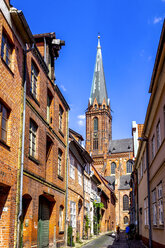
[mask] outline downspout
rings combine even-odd
[[[66,126],[67,134],[67,145],[66,160],[66,191],[65,206],[65,224],[66,222],[65,227],[65,238],[64,236],[65,241],[65,245],[67,245],[67,235],[68,219],[68,165],[69,149],[69,109],[67,112],[67,120],[66,124],[67,128]]]
[[[44,60],[47,65],[46,52],[46,38],[44,36]]]
[[[24,69],[23,84],[24,82],[23,88],[24,92],[23,93],[23,115],[22,132],[22,136],[21,153],[21,160],[20,177],[20,184],[19,201],[19,211],[18,215],[17,230],[17,238],[16,247],[19,248],[20,238],[20,228],[21,222],[20,224],[20,219],[22,215],[22,201],[23,183],[23,177],[24,159],[24,150],[25,132],[25,118],[26,100],[26,55],[27,53],[26,46],[25,44],[24,57]]]

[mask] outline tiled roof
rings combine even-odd
[[[115,176],[105,176],[105,178],[109,183],[110,186],[114,191],[115,187]]]
[[[109,153],[112,154],[117,153],[128,152],[132,152],[133,150],[133,142],[132,138],[127,138],[129,139],[112,140],[110,140],[109,147]]]
[[[120,178],[120,182],[119,189],[128,189],[129,191],[130,187],[130,183],[129,185],[130,181],[130,174],[126,175],[122,175]]]

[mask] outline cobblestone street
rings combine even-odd
[[[119,241],[116,241],[114,237],[110,234],[106,234],[94,240],[83,246],[83,248],[93,248],[91,247],[98,248],[119,248],[117,247],[124,248],[145,248],[145,246],[140,242],[142,241],[136,240],[131,240],[127,241],[125,233],[120,233],[120,237]]]

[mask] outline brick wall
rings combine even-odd
[[[0,12],[0,49],[1,51],[2,39],[2,34],[4,31],[8,38],[8,39],[13,46],[12,55],[11,66],[11,70],[8,66],[4,60],[0,56],[0,102],[5,105],[8,110],[8,120],[7,137],[7,141],[5,145],[0,139],[0,206],[0,247],[14,247],[14,230],[16,215],[16,203],[17,181],[17,173],[18,167],[19,157],[21,122],[22,91],[22,77],[23,55],[22,48],[20,44],[5,19],[1,11]]]

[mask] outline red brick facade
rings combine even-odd
[[[9,24],[3,13],[3,10],[0,10],[0,49],[1,53],[0,60],[0,103],[7,111],[7,137],[5,141],[3,140],[2,133],[2,128],[4,127],[2,124],[2,113],[3,111],[0,106],[0,129],[0,174],[0,247],[14,247],[14,230],[16,223],[16,204],[17,182],[17,173],[19,164],[20,154],[20,142],[21,120],[22,94],[22,83],[23,61],[23,50],[18,40],[18,34],[14,34],[14,33]],[[3,57],[2,53],[3,49],[2,44],[2,36],[5,36],[11,47],[11,62],[9,65],[5,56]],[[4,4],[4,9],[6,7]]]

